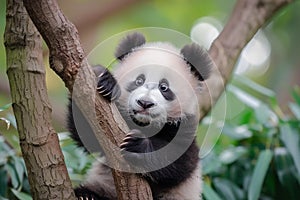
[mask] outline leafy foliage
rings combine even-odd
[[[209,200],[221,199],[240,200],[258,200],[285,199],[294,200],[299,199],[300,195],[300,130],[299,112],[300,110],[300,91],[297,86],[292,93],[295,102],[288,104],[290,111],[289,115],[283,114],[276,101],[275,93],[252,82],[244,77],[236,77],[233,81],[227,88],[227,97],[234,98],[244,105],[243,110],[234,118],[226,119],[222,134],[215,148],[202,161],[204,177],[204,199]],[[255,96],[261,96],[265,101],[260,100]]]

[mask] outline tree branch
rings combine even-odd
[[[9,79],[14,113],[16,118],[21,148],[26,166],[33,199],[45,200],[50,199],[71,199],[75,197],[65,164],[63,155],[60,148],[58,137],[51,124],[51,107],[48,99],[45,78],[45,70],[43,65],[42,48],[42,42],[41,37],[29,17],[23,5],[22,0],[7,0],[7,8],[5,36],[4,35],[7,59],[7,74]]]
[[[207,87],[203,94],[199,103],[201,120],[211,109],[223,92],[233,70],[236,62],[241,52],[246,45],[256,33],[269,19],[275,15],[277,11],[294,0],[239,0],[236,4],[230,18],[223,30],[218,37],[213,43],[209,51],[209,53],[216,66],[212,72],[211,78],[206,81]]]
[[[69,22],[63,14],[54,0],[24,0],[24,4],[31,18],[45,40],[50,50],[50,66],[63,80],[67,88],[72,92],[74,83],[76,77],[76,92],[73,92],[73,97],[75,96],[79,105],[94,105],[93,98],[95,96],[96,111],[98,122],[93,121],[91,125],[98,130],[105,134],[105,137],[97,134],[99,141],[102,145],[107,155],[113,160],[117,160],[118,152],[114,149],[110,149],[107,141],[103,141],[106,137],[116,145],[118,145],[128,130],[127,126],[118,126],[118,124],[125,124],[123,120],[115,116],[117,112],[114,106],[112,107],[95,94],[93,73],[88,64],[79,41],[77,31],[73,24]],[[223,31],[213,44],[209,52],[217,66],[214,70],[212,76],[207,83],[210,95],[206,89],[205,96],[200,103],[202,118],[208,112],[224,90],[225,85],[233,69],[234,64],[243,48],[261,26],[280,8],[293,0],[241,0],[238,1],[231,17]],[[113,170],[118,193],[120,199],[150,199],[151,195],[151,191],[146,182],[131,174],[123,173]],[[82,106],[84,114],[88,114],[90,106]],[[210,94],[213,100],[211,101]]]

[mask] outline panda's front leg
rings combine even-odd
[[[157,161],[154,156],[150,155],[152,154],[146,154],[155,151],[155,144],[154,144],[152,139],[150,138],[145,137],[145,135],[138,130],[134,129],[127,133],[120,146],[121,150],[121,152],[126,161],[128,161],[132,166],[134,168],[138,169],[138,173],[152,171],[153,167],[154,169],[157,164]]]
[[[93,67],[94,72],[96,76],[97,86],[97,90],[100,95],[105,99],[110,102],[114,101],[115,100],[120,96],[121,92],[120,93],[120,88],[116,80],[110,72],[104,67],[100,65],[98,65]]]

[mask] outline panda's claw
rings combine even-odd
[[[111,94],[112,92],[113,91],[109,91],[109,92],[101,95],[104,97],[105,97]]]
[[[120,148],[125,150],[125,149],[128,144],[128,142],[123,142],[120,144]]]
[[[100,78],[104,75],[105,71],[101,73],[96,77]]]
[[[81,186],[75,189],[75,195],[78,200],[100,200],[105,199],[107,198],[101,197],[100,197],[96,194],[87,188],[83,187],[85,186]]]
[[[105,99],[110,102],[117,99],[120,95],[120,88],[116,80],[113,76],[105,67],[101,66],[96,66],[98,67],[95,67],[94,71],[96,75],[97,87],[97,92]]]
[[[144,136],[141,132],[141,131],[136,129],[132,129],[129,133],[127,133],[125,138],[128,137],[134,137],[143,138]]]

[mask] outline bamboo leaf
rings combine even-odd
[[[292,112],[297,119],[300,120],[300,108],[297,104],[293,103],[289,103],[289,107]]]
[[[276,99],[276,93],[273,91],[263,86],[258,84],[245,76],[237,75],[237,73],[234,77],[234,80],[244,85],[261,94],[268,97]]]
[[[203,194],[206,200],[222,200],[222,199],[213,189],[213,188],[206,183],[204,183],[203,186]]]
[[[16,197],[20,200],[32,200],[32,197],[31,196],[27,194],[14,189],[11,189],[11,190]]]
[[[271,160],[273,155],[271,151],[267,149],[261,152],[258,158],[258,160],[254,169],[254,172],[251,179],[248,192],[248,199],[251,200],[256,200],[259,198],[265,176],[269,167]]]
[[[299,175],[300,173],[300,158],[299,154],[300,150],[300,136],[298,128],[295,128],[291,126],[292,125],[286,123],[280,126],[280,130],[281,134],[280,133],[280,138],[291,155],[295,164],[295,165]]]
[[[299,180],[297,180],[297,171],[295,167],[294,163],[291,157],[286,148],[282,147],[276,147],[274,151],[274,156],[276,171],[279,180],[283,188],[284,188],[285,194],[286,199],[297,199],[300,195],[299,187],[300,188]]]
[[[10,103],[8,104],[7,104],[3,106],[0,107],[0,112],[8,109],[12,104]]]
[[[245,197],[245,193],[235,184],[231,181],[226,179],[220,178],[215,178],[214,180],[213,178],[214,187],[215,187],[217,192],[221,195],[222,195],[223,199],[227,199],[234,200],[244,199]]]
[[[225,150],[220,154],[219,158],[222,163],[226,164],[230,164],[234,162],[242,156],[246,154],[247,153],[247,149],[245,147],[239,146],[237,147],[233,147]]]

